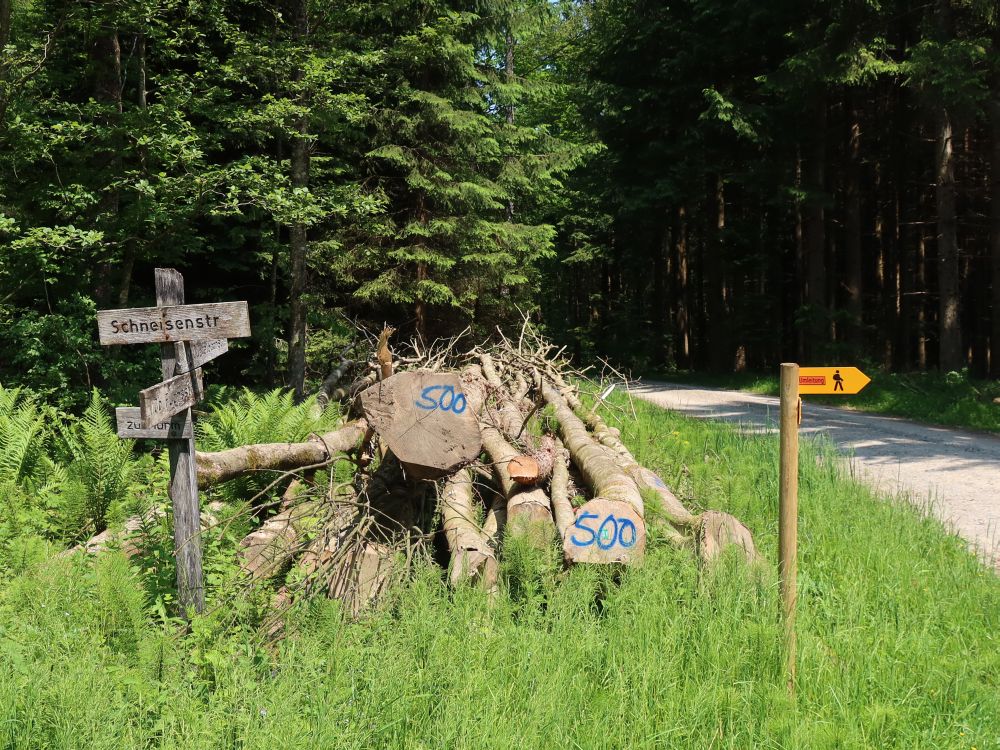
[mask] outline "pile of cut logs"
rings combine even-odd
[[[495,591],[498,581],[498,557],[512,538],[540,548],[559,544],[566,564],[632,564],[644,557],[648,523],[657,523],[668,542],[688,547],[704,565],[730,546],[751,561],[759,559],[750,531],[735,517],[718,511],[693,512],[684,506],[656,473],[638,463],[613,427],[580,399],[577,377],[553,346],[526,330],[519,339],[460,353],[454,340],[428,350],[415,347],[407,357],[391,356],[385,331],[370,363],[342,363],[323,384],[317,404],[344,401],[350,419],[336,430],[301,443],[248,445],[220,452],[197,454],[198,482],[202,490],[250,472],[273,472],[280,500],[254,509],[261,522],[240,544],[240,564],[251,582],[275,584],[278,609],[302,595],[320,593],[343,600],[348,612],[357,615],[406,572],[410,560],[442,536],[450,556],[449,579],[454,586],[470,583]],[[351,385],[336,388],[345,373],[361,370]]]

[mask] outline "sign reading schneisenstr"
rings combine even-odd
[[[248,307],[245,301],[233,302],[167,306],[98,311],[97,317],[101,345],[111,345],[141,343],[162,343],[243,337],[250,335]]]
[[[162,382],[140,392],[140,406],[116,409],[119,437],[167,439],[170,459],[169,495],[172,502],[178,599],[184,615],[190,607],[200,613],[204,608],[204,581],[200,535],[200,516],[191,407],[204,397],[201,365],[228,351],[228,338],[250,336],[248,308],[246,301],[185,305],[183,276],[174,269],[156,268],[155,273],[157,307],[98,311],[97,316],[100,342],[104,345],[159,343]]]

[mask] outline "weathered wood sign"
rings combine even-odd
[[[190,344],[190,363],[182,363],[179,359],[174,372],[179,375],[189,371],[186,367],[193,369],[198,368],[228,351],[228,340],[224,339],[195,341]]]
[[[100,341],[102,345],[114,345],[140,343],[161,343],[233,338],[249,336],[250,330],[247,302],[227,302],[191,305],[169,305],[157,307],[99,311],[97,315]]]
[[[143,426],[140,409],[136,407],[117,407],[116,411],[117,433],[119,437],[126,439],[170,439],[193,438],[193,431],[191,422],[182,418],[176,418],[156,424],[149,428]]]
[[[193,424],[191,407],[203,398],[204,387],[201,366],[228,351],[228,338],[250,336],[247,302],[234,302],[185,305],[183,279],[176,270],[156,268],[155,272],[157,307],[100,311],[96,314],[101,344],[161,343],[161,382],[140,392],[140,406],[116,409],[118,435],[123,438],[154,438],[167,439],[170,463],[169,495],[172,503],[178,598],[184,614],[191,608],[200,613],[205,609],[199,505]]]
[[[202,370],[198,368],[178,375],[141,391],[139,396],[141,419],[144,428],[149,429],[178,413],[198,403],[204,396]]]

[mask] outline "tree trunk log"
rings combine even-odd
[[[384,444],[404,465],[411,476],[423,479],[434,479],[448,475],[477,459],[483,446],[475,413],[470,407],[459,376],[452,372],[413,371],[399,373],[361,392],[360,399],[364,413]]]
[[[473,503],[472,474],[468,469],[461,469],[446,481],[441,497],[442,522],[452,559],[450,582],[453,587],[467,581],[476,583],[488,591],[494,591],[497,585],[498,567],[497,559],[485,535],[477,524]]]
[[[763,559],[755,547],[751,533],[744,524],[729,514],[716,511],[707,511],[699,515],[692,514],[670,490],[664,481],[654,472],[640,465],[622,442],[618,431],[610,427],[593,411],[586,412],[582,404],[564,384],[563,394],[568,403],[572,402],[575,413],[584,413],[587,424],[594,430],[594,436],[606,450],[611,451],[611,460],[621,465],[639,488],[654,492],[659,500],[660,509],[672,527],[664,529],[673,543],[688,546],[693,540],[700,561],[704,564],[713,562],[726,547],[734,545],[739,547],[747,562],[755,563]]]
[[[300,443],[254,444],[217,452],[200,452],[196,454],[199,488],[204,489],[253,471],[287,471],[324,463],[337,454],[356,448],[368,429],[367,420],[359,419],[336,430]]]
[[[573,524],[575,520],[575,514],[569,496],[569,470],[568,466],[569,456],[561,440],[557,440],[554,452],[554,460],[550,488],[551,500],[554,518],[560,538],[565,539],[568,530]]]
[[[589,486],[594,490],[595,497],[579,509],[571,533],[564,537],[563,551],[567,561],[600,563],[635,562],[643,557],[646,541],[643,502],[637,486],[620,465],[611,459],[605,449],[592,439],[585,426],[556,388],[543,380],[541,386],[542,396],[555,410],[562,439]]]

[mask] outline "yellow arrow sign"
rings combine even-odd
[[[800,367],[799,372],[799,393],[805,395],[811,394],[842,395],[856,394],[860,391],[870,382],[870,378],[858,369],[854,367],[845,366],[843,367]]]

